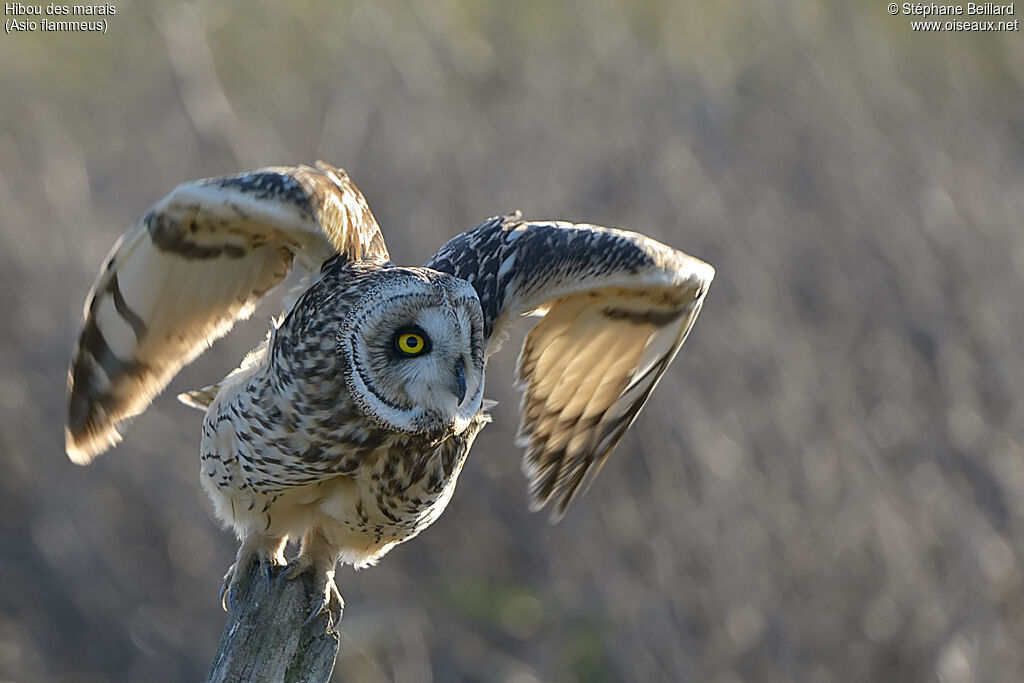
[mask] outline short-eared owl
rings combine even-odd
[[[483,395],[487,358],[499,348],[514,318],[528,314],[543,316],[527,335],[519,357],[518,380],[523,393],[520,435],[533,509],[554,500],[553,518],[561,517],[588,473],[596,473],[637,415],[690,331],[715,272],[710,265],[639,234],[583,224],[526,221],[518,214],[492,218],[446,243],[423,267],[394,266],[364,197],[342,170],[320,162],[316,167],[277,167],[186,183],[158,202],[115,244],[88,297],[82,331],[70,366],[66,449],[73,462],[84,464],[119,441],[124,421],[143,411],[178,371],[253,310],[255,303],[297,264],[308,274],[262,342],[221,382],[179,397],[205,412],[201,442],[201,480],[219,516],[242,540],[236,561],[224,579],[227,598],[233,601],[248,563],[259,561],[265,570],[286,563],[282,552],[289,537],[302,543],[285,576],[312,570],[322,598],[313,611],[341,608],[333,573],[338,561],[367,566],[432,523],[444,511],[473,440],[489,419]]]

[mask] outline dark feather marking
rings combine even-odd
[[[80,350],[90,354],[105,372],[112,383],[123,376],[134,375],[139,375],[149,371],[149,366],[134,359],[127,361],[120,358],[112,351],[98,326],[95,318],[91,318],[84,327],[79,343]]]
[[[392,522],[400,522],[401,520],[390,510],[385,498],[382,494],[378,493],[376,500],[379,511]]]
[[[611,319],[616,320],[625,320],[634,324],[640,325],[644,324],[651,325],[658,327],[663,327],[675,322],[684,314],[685,310],[671,311],[653,311],[639,312],[620,309],[608,308],[602,309],[602,314]]]
[[[508,215],[491,218],[473,229],[457,236],[444,245],[425,265],[430,268],[449,273],[471,282],[479,297],[484,315],[485,338],[490,340],[496,321],[506,310],[508,303],[505,299],[513,282],[512,295],[519,297],[527,296],[556,282],[592,276],[600,272],[638,272],[640,268],[654,263],[653,257],[630,237],[609,231],[596,230],[591,226],[570,226],[566,224],[532,223],[523,220],[519,211]],[[511,256],[515,256],[515,267],[500,273],[502,263]]]
[[[270,172],[252,172],[215,179],[209,183],[221,188],[233,188],[252,195],[257,199],[281,201],[297,207],[301,210],[305,219],[311,220],[313,216],[313,206],[305,189],[292,175],[272,171]]]
[[[115,308],[119,314],[128,324],[132,329],[137,342],[141,341],[146,332],[147,326],[141,317],[133,310],[127,304],[120,289],[116,272],[111,278],[105,290],[112,295]]]
[[[161,213],[161,215],[150,209],[142,219],[147,225],[148,231],[155,246],[164,251],[175,253],[190,259],[204,260],[218,258],[224,256],[237,259],[245,256],[249,253],[249,249],[235,244],[228,244],[217,246],[208,246],[200,245],[190,240],[186,231],[182,230],[181,222],[179,217]]]
[[[136,360],[125,361],[116,356],[105,339],[94,318],[89,318],[80,336],[77,356],[73,366],[72,387],[69,399],[69,409],[68,424],[72,434],[81,434],[88,430],[99,414],[100,410],[107,410],[115,404],[115,397],[98,391],[93,367],[80,356],[88,354],[101,367],[111,383],[112,388],[117,386],[118,380],[131,376],[138,376],[151,371],[149,366]]]

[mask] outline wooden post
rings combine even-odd
[[[252,681],[263,681],[275,683],[296,682],[326,683],[331,676],[339,646],[337,630],[328,630],[328,616],[323,613],[306,623],[311,608],[312,578],[307,572],[293,580],[275,581],[281,570],[275,570],[270,585],[254,563],[247,575],[245,592],[229,615],[207,681],[211,683],[246,683]]]

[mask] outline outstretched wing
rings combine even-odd
[[[263,168],[236,175],[199,180],[183,184],[153,206],[114,245],[86,301],[83,326],[68,375],[69,408],[65,448],[73,461],[82,465],[120,440],[119,423],[143,411],[177,372],[231,328],[235,321],[251,314],[259,298],[284,279],[295,261],[311,273],[336,252],[349,259],[389,259],[382,235],[363,196],[344,171],[319,161],[315,169],[307,166]]]
[[[483,309],[489,356],[501,345],[513,317],[528,313],[543,314],[543,319],[528,333],[519,357],[518,376],[523,395],[519,444],[526,447],[523,468],[530,482],[531,508],[538,509],[555,497],[554,520],[562,516],[589,472],[596,474],[641,409],[690,331],[715,271],[710,265],[640,234],[584,224],[524,221],[518,213],[492,219],[446,243],[426,265],[469,281],[477,291]]]

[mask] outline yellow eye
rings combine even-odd
[[[419,334],[410,332],[400,334],[397,338],[396,344],[399,351],[406,355],[413,356],[423,353],[426,348],[426,342],[423,336]]]

